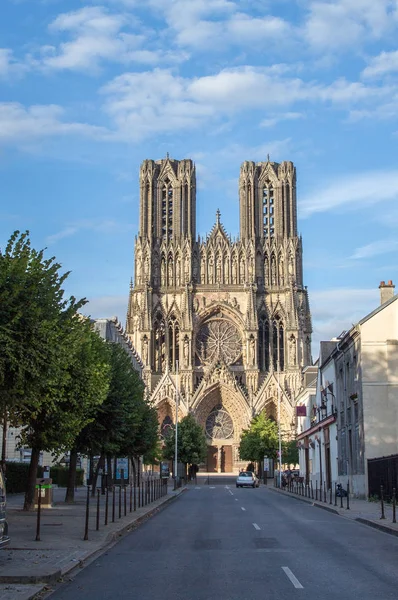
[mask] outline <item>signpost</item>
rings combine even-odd
[[[263,469],[264,473],[264,484],[267,485],[268,472],[270,469],[270,462],[268,457],[266,456],[264,456],[264,465]]]

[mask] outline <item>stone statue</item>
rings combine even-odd
[[[164,258],[161,263],[161,284],[164,285],[166,284],[166,268]]]
[[[232,276],[233,284],[236,284],[237,282],[237,265],[236,258],[234,258],[232,264]]]
[[[146,336],[144,336],[143,341],[143,363],[146,365],[148,362],[148,340]]]
[[[184,356],[184,360],[185,366],[188,366],[189,364],[189,342],[188,337],[185,337],[184,340],[183,352]]]
[[[168,284],[171,285],[172,285],[173,281],[173,265],[171,261],[170,261],[168,265]]]
[[[220,282],[221,284],[221,258],[219,257],[217,257],[216,272],[216,282]]]
[[[250,340],[250,358],[252,366],[255,364],[255,341],[254,337],[251,337]]]
[[[272,257],[271,268],[271,285],[274,286],[276,285],[276,268],[275,257]]]
[[[292,366],[295,366],[296,364],[296,341],[294,337],[293,336],[290,338],[289,357],[289,361]]]

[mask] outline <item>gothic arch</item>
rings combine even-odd
[[[249,426],[251,418],[251,412],[249,408],[244,402],[233,388],[219,383],[215,383],[204,391],[202,395],[199,403],[194,410],[194,415],[200,425],[205,429],[207,419],[214,407],[219,405],[223,406],[230,416],[233,423],[234,433],[230,443],[239,443],[242,430]]]

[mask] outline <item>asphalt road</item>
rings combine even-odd
[[[370,600],[398,599],[398,538],[386,534],[272,491],[263,486],[258,489],[237,489],[231,486],[209,484],[191,488],[159,514],[134,531],[51,595],[51,600],[116,600],[129,598],[143,600],[281,600],[304,598],[308,600],[351,599]]]

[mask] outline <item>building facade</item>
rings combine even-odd
[[[281,401],[281,422],[284,429],[290,430],[295,412],[295,395],[300,385],[302,368],[311,362],[311,319],[307,291],[303,284],[302,241],[297,233],[296,170],[292,162],[243,162],[239,182],[240,214],[240,237],[232,241],[222,225],[219,210],[211,233],[205,238],[196,237],[196,169],[191,160],[176,161],[168,157],[159,161],[145,160],[140,168],[140,224],[135,246],[135,269],[129,297],[126,330],[143,363],[143,377],[153,401],[157,405],[162,430],[174,423],[178,395],[178,419],[191,412],[205,430],[208,442],[208,458],[206,468],[210,471],[233,471],[241,466],[238,449],[242,429],[248,427],[252,417],[262,411],[276,420],[278,397]]]

